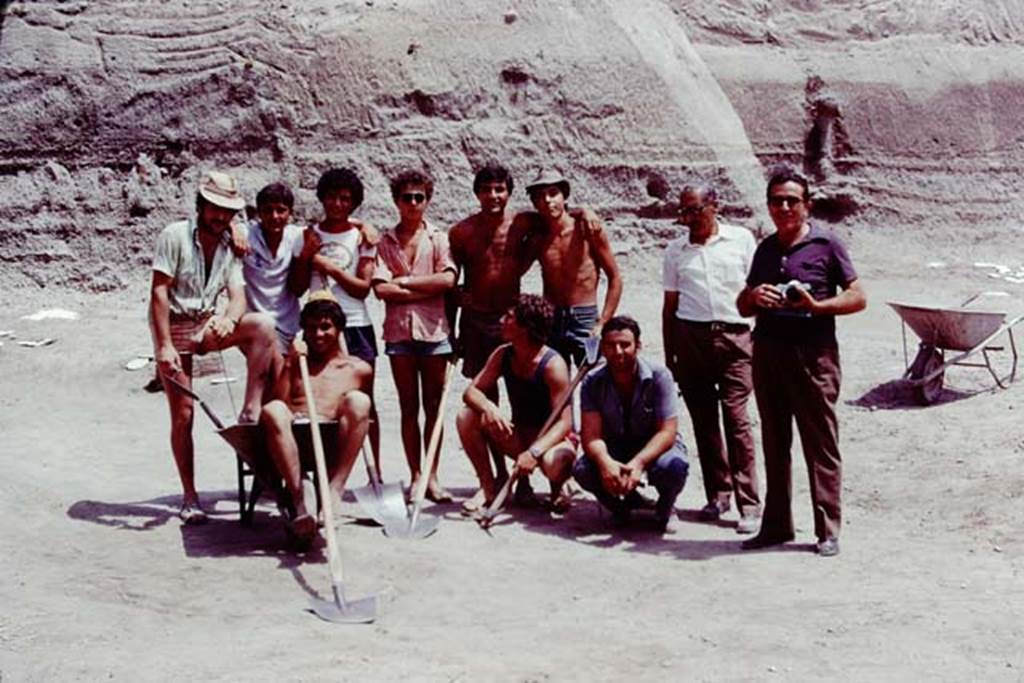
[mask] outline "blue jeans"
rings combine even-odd
[[[686,446],[677,438],[676,444],[646,467],[647,482],[658,491],[659,496],[656,506],[656,513],[662,516],[669,516],[677,498],[685,486],[689,467],[686,457]],[[583,455],[574,463],[573,476],[582,488],[592,493],[603,506],[615,514],[630,510],[629,502],[620,497],[612,495],[605,490],[598,467],[588,456]]]
[[[589,336],[599,317],[597,305],[582,305],[577,306],[557,308],[548,345],[560,353],[570,366],[574,363],[578,367],[584,362],[585,356],[584,340]]]

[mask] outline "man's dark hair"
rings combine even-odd
[[[294,208],[294,194],[288,185],[282,182],[275,182],[264,186],[257,194],[256,201],[257,208],[272,203],[279,203],[287,206],[290,210]]]
[[[474,179],[473,188],[474,195],[479,193],[484,184],[497,182],[504,183],[509,193],[513,192],[514,184],[513,179],[509,171],[503,166],[495,162],[489,162],[477,171]]]
[[[772,189],[776,186],[789,182],[793,182],[799,184],[803,189],[803,200],[806,201],[810,198],[809,184],[807,178],[793,167],[786,165],[782,165],[776,167],[771,170],[766,189],[766,198],[770,198]]]
[[[346,320],[343,310],[338,302],[326,299],[316,299],[305,304],[300,314],[300,326],[304,328],[311,321],[326,317],[331,320],[339,331],[345,330]]]
[[[611,318],[602,326],[601,333],[602,340],[606,334],[616,331],[627,330],[632,332],[636,342],[639,342],[641,337],[639,325],[635,319],[629,316],[623,315],[618,315]]]
[[[321,175],[317,185],[317,198],[322,201],[328,193],[343,189],[349,189],[353,203],[353,210],[362,204],[364,197],[364,187],[357,174],[349,168],[332,168]]]
[[[550,336],[553,325],[555,310],[551,303],[542,297],[534,294],[520,294],[512,309],[516,322],[526,330],[531,340],[536,343],[544,343]]]
[[[393,200],[397,202],[404,189],[409,186],[421,186],[424,188],[428,201],[431,199],[433,190],[433,182],[431,178],[422,171],[409,169],[403,171],[390,180],[390,188]]]

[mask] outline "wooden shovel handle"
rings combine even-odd
[[[557,401],[556,406],[538,432],[537,441],[548,431],[557,420],[571,399],[575,390],[589,370],[593,368],[597,363],[586,363],[579,368],[575,376],[561,397]],[[502,508],[516,479],[522,475],[522,471],[516,466],[490,505],[481,516],[482,520],[490,521]]]
[[[452,361],[448,363],[441,395],[435,420],[427,447],[426,456],[422,464],[413,495],[413,511],[411,517],[414,521],[417,517],[425,496],[426,490],[440,446],[440,439],[443,428],[445,410],[455,368],[458,363],[458,358],[454,356]]]
[[[305,354],[299,354],[298,359],[309,418],[319,490],[321,508],[324,516],[324,529],[327,545],[329,566],[333,585],[338,586],[343,583],[343,570],[341,558],[335,535],[330,482],[328,476],[318,415],[309,374],[307,360]]]

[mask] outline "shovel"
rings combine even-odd
[[[428,483],[438,454],[447,400],[454,370],[458,362],[457,356],[447,367],[436,419],[432,430],[427,448],[425,461],[422,465],[413,495],[412,508],[407,524],[392,529],[385,525],[384,533],[390,537],[408,539],[416,539],[425,538],[435,532],[439,524],[438,517],[419,518]]]
[[[216,414],[196,393],[169,375],[163,375],[177,390],[196,401],[207,415],[218,431],[223,431],[225,426]]]
[[[384,483],[367,452],[365,445],[360,449],[365,463],[369,482],[366,486],[351,489],[357,501],[366,513],[390,535],[389,530],[397,532],[408,525],[408,513],[401,483]]]
[[[599,338],[591,336],[584,339],[585,353],[585,362],[578,370],[567,389],[557,402],[548,418],[538,432],[538,439],[546,433],[558,419],[562,412],[572,399],[574,391],[584,377],[599,362]],[[477,517],[478,524],[485,529],[489,528],[497,515],[501,511],[514,483],[522,473],[517,464],[513,469],[508,478],[488,508]]]
[[[336,537],[332,508],[332,491],[328,477],[317,411],[309,375],[307,360],[305,355],[299,355],[300,370],[311,424],[311,431],[319,489],[321,508],[325,519],[324,530],[327,543],[328,559],[332,583],[333,601],[313,597],[310,601],[311,610],[323,620],[335,623],[370,623],[376,619],[378,612],[378,597],[374,595],[353,600],[346,600],[344,593],[342,560]]]

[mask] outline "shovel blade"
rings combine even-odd
[[[383,530],[384,534],[390,538],[413,540],[423,539],[428,537],[437,531],[440,521],[438,517],[422,516],[416,520],[415,524],[410,526],[408,519],[404,519],[397,523],[385,525]]]
[[[353,600],[345,600],[342,588],[336,585],[334,589],[334,601],[317,598],[310,598],[310,610],[324,621],[347,624],[370,623],[376,620],[379,611],[378,606],[378,595],[373,595]]]
[[[382,527],[408,525],[408,517],[402,484],[398,483],[385,483],[375,487],[371,484],[358,488],[352,489],[355,498],[366,514]]]

